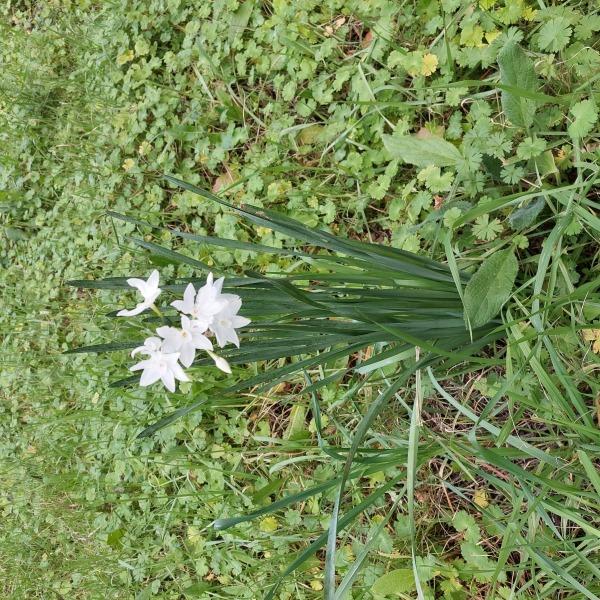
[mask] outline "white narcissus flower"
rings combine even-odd
[[[182,313],[181,329],[170,327],[159,327],[156,332],[164,339],[162,348],[166,352],[179,352],[181,364],[187,367],[192,365],[197,348],[207,351],[219,369],[227,373],[231,373],[231,367],[227,361],[212,352],[212,344],[204,334],[208,329],[215,335],[218,345],[223,348],[229,341],[239,347],[240,342],[236,329],[247,325],[252,321],[237,314],[243,302],[237,294],[222,294],[224,277],[215,281],[212,273],[208,273],[206,284],[197,291],[191,282],[186,288],[182,300],[175,300],[170,304]]]
[[[196,324],[196,321],[192,320],[183,314],[181,317],[181,329],[167,326],[163,326],[156,329],[156,331],[164,340],[162,344],[162,348],[164,352],[171,353],[175,352],[179,353],[179,360],[183,366],[188,367],[192,365],[195,355],[197,349],[208,350],[213,350],[212,342],[202,333],[206,330]]]
[[[226,306],[218,313],[213,318],[210,328],[216,336],[217,342],[220,347],[224,347],[229,341],[239,347],[239,338],[237,334],[236,329],[247,325],[251,322],[250,319],[237,315],[242,303],[241,298],[233,294],[223,294],[221,297],[227,301]]]
[[[130,368],[131,371],[143,370],[140,380],[140,385],[144,387],[152,384],[160,379],[169,391],[175,392],[175,380],[187,382],[189,379],[181,367],[178,362],[179,357],[179,353],[165,353],[163,349],[159,347],[159,349],[152,351],[147,359],[140,362]]]
[[[137,304],[135,308],[129,310],[123,309],[118,312],[116,316],[124,316],[128,317],[137,315],[141,313],[152,306],[162,290],[158,287],[159,283],[159,274],[157,270],[153,270],[149,277],[146,281],[136,278],[127,279],[128,285],[137,289],[143,297],[143,301]]]
[[[171,306],[175,307],[179,312],[186,314],[191,314],[195,307],[195,300],[196,292],[194,287],[192,283],[189,283],[184,292],[183,300],[178,300],[171,302]]]
[[[147,337],[142,346],[137,347],[130,353],[133,358],[136,354],[141,353],[150,356],[161,349],[162,341],[159,337]]]
[[[214,282],[212,273],[209,273],[206,284],[196,292],[193,284],[189,283],[185,290],[183,300],[178,300],[171,303],[178,311],[191,316],[192,320],[196,322],[196,326],[204,332],[211,324],[215,315],[226,307],[227,302],[221,293],[224,277]]]

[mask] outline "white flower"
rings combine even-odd
[[[140,380],[140,385],[144,387],[152,384],[160,379],[168,390],[172,392],[175,392],[175,380],[184,381],[190,381],[181,367],[178,362],[179,357],[179,353],[165,353],[161,348],[151,352],[148,359],[141,361],[129,369],[132,371],[142,370],[142,374]]]
[[[226,359],[217,355],[213,351],[208,351],[208,353],[214,361],[216,366],[221,370],[226,373],[230,374],[232,373],[231,368],[229,364]]]
[[[214,316],[210,326],[211,331],[215,334],[219,347],[223,347],[229,342],[234,343],[239,348],[239,339],[236,330],[234,329],[248,325],[251,321],[248,319],[237,314],[242,304],[241,298],[233,294],[222,294],[222,298],[226,300],[226,304],[224,308]]]
[[[213,276],[211,272],[207,278],[206,284],[196,292],[194,287],[191,283],[186,287],[182,301],[178,300],[171,303],[177,310],[190,316],[196,323],[196,326],[204,332],[210,325],[214,316],[226,306],[227,301],[223,298],[221,293],[224,277],[213,283]]]
[[[206,330],[197,325],[196,321],[190,320],[187,316],[181,315],[181,329],[173,327],[165,326],[159,327],[156,331],[164,340],[162,344],[163,351],[169,353],[178,352],[181,364],[185,367],[191,366],[195,357],[196,349],[213,350],[212,342],[202,333]]]
[[[224,278],[214,281],[213,274],[209,273],[205,285],[196,292],[193,284],[189,283],[185,290],[183,300],[178,300],[170,303],[179,311],[190,316],[193,326],[203,333],[208,329],[214,333],[219,346],[224,347],[229,341],[239,347],[239,338],[235,329],[249,324],[250,320],[237,314],[242,304],[241,298],[234,294],[222,294]]]
[[[159,283],[159,274],[157,270],[153,270],[147,281],[136,278],[127,279],[128,285],[137,289],[142,295],[144,299],[143,302],[138,303],[134,309],[128,310],[120,310],[117,314],[117,316],[134,316],[139,314],[145,310],[151,307],[162,290],[158,287]]]
[[[147,337],[142,346],[137,347],[130,353],[133,358],[136,354],[141,353],[150,356],[161,349],[162,340],[157,337]]]

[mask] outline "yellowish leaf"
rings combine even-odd
[[[276,518],[271,516],[272,517],[267,517],[261,520],[259,526],[260,530],[266,533],[272,533],[278,529],[278,522]]]
[[[145,140],[143,141],[142,141],[138,148],[138,152],[141,156],[145,156],[152,148],[151,144],[146,140]]]
[[[600,354],[600,329],[584,329],[582,331],[583,337],[585,341],[592,342],[592,351],[596,354]]]
[[[500,34],[501,33],[497,28],[493,30],[485,33],[485,38],[488,43],[492,43]]]
[[[484,32],[482,26],[469,24],[464,27],[461,32],[460,40],[460,44],[467,47],[482,47],[483,43],[482,41]]]
[[[483,488],[479,488],[475,490],[473,496],[473,500],[474,504],[482,508],[486,508],[490,503],[486,492]]]
[[[353,562],[355,558],[354,552],[352,547],[349,543],[342,548],[342,549],[345,559],[348,562]]]
[[[187,536],[190,543],[194,545],[198,545],[203,543],[204,539],[200,533],[200,531],[197,527],[193,526],[189,526],[187,530]]]
[[[429,76],[433,74],[437,69],[439,63],[438,58],[435,54],[428,53],[423,56],[421,70],[421,74],[425,76]]]
[[[302,129],[298,135],[298,139],[301,145],[310,145],[314,143],[318,140],[319,136],[323,132],[324,128],[320,125],[316,124],[313,124],[303,129]]]
[[[134,51],[130,49],[129,49],[117,57],[117,64],[119,65],[123,65],[133,60],[134,58]]]
[[[230,187],[237,180],[238,176],[237,170],[225,167],[225,172],[217,177],[214,182],[212,188],[213,193],[217,193],[226,188]]]
[[[130,171],[135,165],[135,161],[130,158],[126,158],[128,159],[125,159],[122,165],[122,168],[126,171]]]

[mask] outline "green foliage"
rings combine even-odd
[[[405,136],[383,135],[383,142],[389,153],[395,158],[400,159],[407,163],[422,167],[433,166],[443,167],[446,166],[456,166],[462,157],[460,153],[454,145],[440,138],[434,136],[422,138],[410,136]]]
[[[163,184],[164,172],[214,191],[236,208],[245,203],[270,208],[341,239],[369,241],[449,262],[455,275],[516,245],[520,272],[502,313],[508,327],[507,341],[487,346],[470,368],[459,359],[448,374],[421,369],[420,396],[413,376],[392,395],[357,447],[340,504],[334,570],[350,596],[370,598],[376,581],[390,571],[411,569],[426,598],[598,598],[598,477],[597,376],[598,285],[598,89],[600,17],[593,3],[450,0],[404,4],[390,1],[200,2],[195,0],[9,1],[0,6],[0,327],[1,483],[0,588],[6,598],[261,598],[299,556],[303,559],[275,592],[283,600],[321,597],[331,589],[325,578],[324,549],[342,470],[359,424],[397,371],[415,366],[414,348],[388,356],[374,343],[301,371],[297,362],[316,358],[314,347],[290,361],[274,358],[234,369],[240,381],[292,365],[289,376],[269,392],[257,390],[226,396],[228,382],[199,366],[199,380],[172,396],[126,387],[110,388],[111,374],[127,372],[127,350],[63,356],[65,349],[130,339],[143,332],[107,316],[121,300],[124,276],[158,267],[176,294],[182,282],[203,275],[201,264],[218,272],[290,273],[315,266],[316,258],[298,255],[288,233],[240,224],[228,208]],[[117,279],[92,293],[63,285],[80,277]],[[411,517],[405,488],[409,440],[414,494]],[[107,208],[163,229],[105,218]],[[179,417],[142,439],[138,434],[179,409]],[[451,298],[467,291],[453,276]],[[448,317],[460,321],[461,301]],[[460,528],[463,511],[475,524]],[[141,243],[129,239],[137,228]]]
[[[411,568],[404,568],[402,569],[396,569],[381,576],[373,585],[371,590],[375,596],[393,597],[397,597],[408,592],[414,591],[416,586],[414,574]]]
[[[593,100],[583,100],[573,106],[570,110],[574,118],[573,122],[569,125],[568,130],[569,134],[574,138],[583,138],[588,135],[591,131],[598,118],[598,110]]]
[[[544,198],[540,196],[527,203],[527,204],[513,211],[510,216],[509,219],[510,226],[517,231],[527,228],[534,224],[535,221],[545,206],[545,202]]]
[[[529,128],[533,123],[536,107],[536,101],[527,96],[527,92],[536,92],[539,84],[534,68],[533,63],[520,46],[514,42],[508,42],[498,55],[498,63],[500,71],[500,82],[508,87],[501,92],[502,106],[508,120],[515,126]]]
[[[570,25],[569,19],[563,16],[548,19],[541,28],[538,34],[537,43],[540,50],[544,50],[552,52],[557,52],[563,50],[568,44],[573,31]]]
[[[482,264],[467,283],[464,294],[464,304],[466,316],[471,327],[479,327],[489,321],[498,314],[502,306],[508,299],[512,290],[518,270],[518,263],[514,251],[509,249],[499,250],[484,260]]]

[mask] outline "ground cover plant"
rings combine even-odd
[[[5,597],[222,598],[385,598],[597,598],[599,574],[598,368],[600,313],[598,266],[598,102],[600,16],[595,2],[360,2],[329,0],[325,2],[48,2],[7,2],[2,9],[0,260],[2,517],[0,566]],[[128,276],[146,277],[156,268],[174,300],[190,280],[201,284],[211,271],[224,276],[257,321],[282,307],[303,319],[323,316],[305,295],[344,286],[327,300],[330,315],[352,288],[352,303],[377,300],[382,314],[389,301],[380,279],[403,252],[415,253],[417,264],[436,268],[465,347],[441,355],[437,337],[407,330],[386,349],[391,334],[354,311],[351,321],[363,319],[356,349],[341,337],[311,342],[298,333],[298,347],[252,349],[244,341],[259,343],[260,326],[241,331],[240,350],[227,349],[232,376],[202,364],[173,394],[155,387],[111,386],[131,365],[129,341],[112,353],[63,355],[67,349],[137,339],[136,322],[116,317]],[[493,320],[494,340],[476,348],[477,329]],[[265,211],[262,223],[238,218],[248,204]],[[350,258],[360,246],[383,254]],[[330,236],[344,246],[315,250]],[[410,310],[431,308],[423,295]],[[84,276],[87,288],[64,285]],[[385,411],[373,414],[388,389]],[[424,362],[437,349],[439,363]]]

